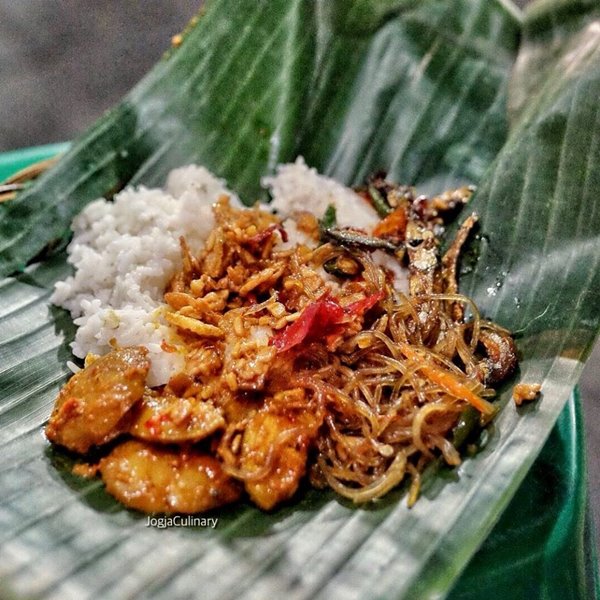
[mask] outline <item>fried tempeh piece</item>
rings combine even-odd
[[[171,443],[197,442],[225,426],[225,422],[221,412],[209,401],[202,401],[194,397],[182,398],[173,395],[148,391],[139,405],[134,409],[135,415],[130,431],[133,436],[143,440],[156,442]]]
[[[100,460],[100,471],[108,492],[125,505],[144,512],[172,513],[195,513],[209,510],[237,500],[242,491],[235,481],[225,474],[218,460],[211,456],[192,451],[172,451],[140,441],[128,441],[116,447],[106,458]]]
[[[128,347],[114,350],[102,357],[97,359],[88,366],[73,376],[61,390],[46,429],[46,436],[52,442],[79,453],[85,453],[93,446],[105,443],[121,432],[120,421],[133,405],[141,399],[144,393],[146,376],[151,365],[145,347]]]
[[[260,411],[252,417],[243,434],[240,465],[246,473],[266,471],[264,475],[256,479],[252,477],[245,481],[246,490],[254,502],[262,509],[269,510],[278,504],[292,497],[297,490],[301,479],[305,475],[308,447],[311,437],[306,425],[311,416],[304,413],[302,417],[292,418],[286,415],[274,414],[267,411]]]

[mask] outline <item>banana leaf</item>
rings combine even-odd
[[[524,16],[507,0],[255,0],[211,0],[185,31],[182,46],[173,48],[130,94],[74,143],[57,166],[13,201],[0,206],[0,306],[0,448],[0,510],[3,557],[0,569],[13,591],[35,597],[225,597],[418,598],[443,597],[501,515],[545,442],[580,372],[600,324],[600,213],[594,202],[600,176],[600,38],[594,1],[540,0]],[[481,230],[462,264],[461,287],[479,303],[484,314],[516,332],[522,357],[519,378],[543,383],[543,400],[516,412],[507,387],[500,395],[501,411],[484,450],[453,471],[440,468],[426,476],[423,495],[414,508],[406,509],[402,488],[370,507],[357,508],[329,493],[304,490],[294,502],[268,514],[247,505],[218,510],[218,528],[149,528],[145,517],[121,507],[104,492],[101,484],[71,475],[72,456],[49,447],[41,433],[58,388],[66,377],[73,326],[68,314],[47,305],[53,283],[70,272],[63,251],[71,219],[89,201],[132,184],[160,185],[171,167],[199,161],[224,178],[249,203],[263,197],[259,178],[301,153],[309,164],[348,184],[358,183],[373,170],[384,169],[395,179],[431,192],[466,183],[480,186],[472,202],[481,217]]]

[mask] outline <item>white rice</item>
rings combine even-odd
[[[197,252],[214,226],[212,206],[221,194],[228,194],[235,206],[242,206],[225,184],[202,167],[192,165],[174,170],[169,175],[165,190],[141,188],[123,190],[111,203],[101,198],[87,206],[73,221],[74,238],[68,248],[69,261],[75,268],[74,275],[57,284],[51,299],[53,303],[69,310],[78,328],[72,348],[75,357],[84,358],[88,353],[105,354],[114,342],[120,345],[143,345],[148,348],[152,366],[148,379],[149,386],[164,384],[183,365],[181,354],[163,351],[162,342],[177,343],[176,335],[166,324],[162,316],[166,308],[162,300],[164,289],[170,279],[181,267],[179,237],[184,236],[192,251]],[[338,225],[361,227],[369,232],[379,219],[375,211],[351,190],[311,169],[299,158],[295,163],[279,166],[276,176],[264,178],[263,184],[270,189],[273,199],[272,206],[283,219],[289,238],[288,245],[308,241],[293,222],[294,212],[308,210],[321,217],[330,204],[336,205]]]
[[[72,349],[75,356],[83,358],[89,353],[104,354],[110,350],[112,339],[120,345],[143,345],[148,348],[152,366],[148,380],[150,386],[166,383],[170,375],[183,365],[181,354],[164,352],[161,347],[163,341],[174,342],[174,335],[162,318],[164,289],[169,280],[181,267],[179,237],[184,235],[192,251],[198,251],[214,225],[212,206],[221,194],[232,195],[225,185],[202,167],[190,166],[174,170],[169,176],[165,190],[140,188],[124,190],[115,197],[114,202],[99,199],[87,206],[73,221],[74,238],[68,248],[69,261],[75,268],[75,274],[55,286],[52,302],[70,311],[78,328]],[[239,205],[237,198],[232,196],[232,203]]]
[[[264,177],[262,181],[263,186],[269,188],[273,199],[271,207],[277,210],[277,214],[283,218],[292,217],[295,211],[308,211],[320,217],[324,214],[329,205],[333,204],[336,208],[336,216],[337,224],[341,227],[351,226],[365,229],[369,233],[380,219],[374,209],[352,190],[332,179],[319,174],[314,168],[309,168],[301,156],[293,163],[281,165],[277,168],[277,174],[272,177]]]
[[[307,236],[297,229],[293,219],[296,212],[308,211],[321,218],[330,205],[334,205],[336,210],[336,221],[338,226],[359,228],[370,234],[380,218],[375,210],[362,198],[351,189],[330,178],[319,174],[316,169],[308,167],[301,156],[293,163],[279,165],[275,176],[262,178],[262,185],[269,189],[273,199],[271,206],[283,220],[283,224],[288,234],[288,247],[298,243],[309,243]],[[395,258],[379,250],[372,253],[371,257],[376,264],[392,272],[395,278],[395,287],[404,292],[408,291],[407,273]],[[333,285],[337,280],[321,269],[319,274]]]

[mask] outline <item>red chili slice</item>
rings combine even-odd
[[[362,316],[366,312],[381,300],[385,297],[385,292],[382,290],[357,301],[356,301],[345,307],[346,314]]]
[[[350,317],[362,315],[384,297],[385,293],[381,291],[352,303],[344,308],[333,298],[329,297],[328,293],[323,294],[319,299],[307,305],[297,320],[271,338],[271,344],[281,351],[285,351],[307,340],[318,338],[323,339],[337,332],[338,326],[348,321]]]

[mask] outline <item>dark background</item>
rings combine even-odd
[[[125,94],[158,59],[170,43],[171,39],[197,11],[201,0],[146,0],[140,1],[110,0],[0,0],[0,151],[71,139],[82,131]],[[584,408],[589,471],[589,489],[598,533],[600,529],[600,466],[596,459],[600,450],[600,407],[597,402],[600,397],[600,344],[586,366],[580,385]]]

